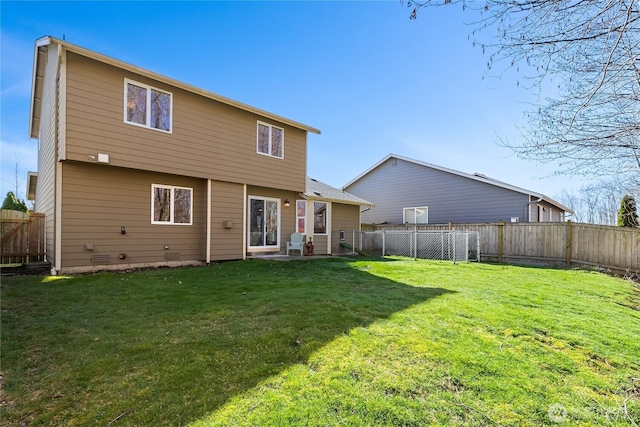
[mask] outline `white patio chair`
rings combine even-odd
[[[286,254],[289,255],[290,250],[299,250],[301,255],[303,255],[303,250],[305,243],[305,236],[300,233],[296,232],[291,234],[290,241],[286,243]]]

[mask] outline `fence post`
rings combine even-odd
[[[504,238],[504,225],[505,225],[504,221],[500,220],[498,223],[498,263],[502,263],[503,261]]]
[[[380,256],[384,257],[385,256],[386,246],[386,229],[383,229],[382,232],[382,255]]]
[[[465,262],[469,262],[469,232],[467,231],[465,231]]]
[[[456,247],[457,233],[455,230],[451,232],[453,237],[453,263],[456,264]]]
[[[352,230],[352,256],[355,256],[355,230]],[[362,232],[361,230],[360,232]]]
[[[566,247],[566,261],[567,267],[571,267],[572,257],[572,224],[571,220],[567,220],[566,227],[566,240],[567,238]]]

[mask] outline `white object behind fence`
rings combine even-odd
[[[388,231],[353,232],[353,247],[372,255],[387,256],[393,255],[425,259],[460,261],[480,261],[480,249],[479,232],[475,231],[419,231],[415,230],[399,231]]]

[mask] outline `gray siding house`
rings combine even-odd
[[[570,209],[542,194],[524,189],[478,174],[469,174],[401,156],[390,154],[348,183],[342,188],[347,192],[372,202],[375,206],[362,214],[362,223],[378,224],[383,223],[397,224],[406,223],[416,224],[425,223],[439,224],[454,223],[516,222],[537,222],[564,221],[566,213],[573,213]]]

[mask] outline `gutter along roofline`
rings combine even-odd
[[[392,153],[386,156],[381,160],[363,172],[343,186],[343,189],[350,186],[374,170],[388,160],[393,158],[448,173],[499,187],[527,195],[551,204],[569,213],[574,213],[571,209],[556,201],[540,193],[528,190],[479,174],[470,174],[447,168],[421,161],[398,155]]]
[[[35,41],[34,63],[32,81],[32,91],[30,121],[29,125],[31,138],[37,138],[37,129],[34,129],[34,123],[39,117],[36,104],[36,91],[38,84],[38,65],[42,66],[38,60],[38,53],[40,48],[54,44],[62,46],[66,50],[88,58],[114,66],[184,90],[263,117],[309,132],[317,134],[322,132],[318,129],[298,122],[214,93],[128,63],[110,57],[50,36],[45,36]]]

